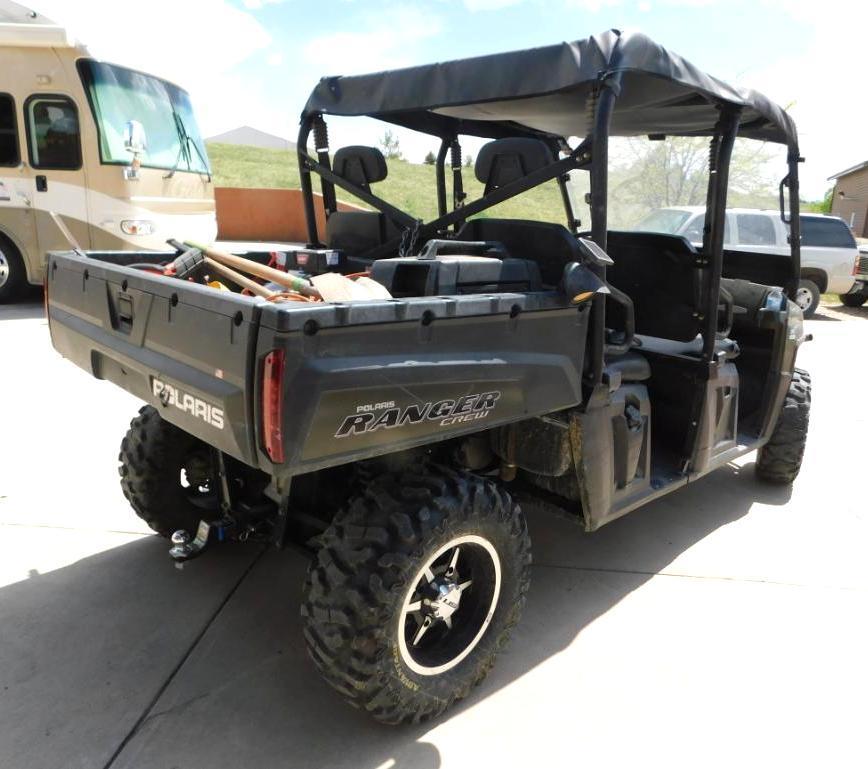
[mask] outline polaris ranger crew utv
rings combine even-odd
[[[46,283],[52,345],[96,378],[108,380],[146,401],[121,445],[121,485],[134,510],[160,535],[173,536],[176,559],[193,557],[211,539],[254,538],[306,544],[313,552],[301,610],[309,654],[328,682],[350,702],[386,722],[416,721],[439,714],[484,678],[521,612],[529,584],[531,552],[519,499],[555,503],[589,531],[757,449],[756,474],[770,482],[791,483],[799,472],[807,431],[811,381],[793,365],[803,334],[802,314],[794,300],[799,278],[798,145],[791,117],[760,94],[715,80],[644,36],[612,31],[582,41],[360,76],[323,78],[302,112],[298,146],[310,248],[294,259],[309,272],[366,273],[393,298],[334,302],[276,302],[142,270],[170,262],[177,254],[51,253]],[[607,179],[609,136],[708,136],[710,174],[701,248],[675,235],[608,230]],[[781,187],[781,212],[792,232],[790,255],[769,260],[723,249],[728,170],[736,136],[786,145],[788,166]],[[389,170],[379,150],[356,145],[329,152],[326,116],[368,116],[439,138],[435,187],[440,215],[424,223],[383,199],[372,188]],[[563,193],[563,223],[477,217],[490,207],[554,179]],[[473,170],[485,189],[480,200],[465,201],[459,139],[467,135],[486,139]],[[590,231],[581,232],[565,187],[568,173],[589,173]],[[336,188],[362,199],[371,211],[338,211]],[[326,215],[325,232],[317,225],[312,176],[319,176]]]

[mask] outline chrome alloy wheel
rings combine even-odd
[[[2,250],[0,250],[0,287],[2,287],[8,280],[10,272],[10,266],[8,258]]]
[[[398,641],[401,658],[408,668],[420,675],[437,675],[453,668],[469,655],[483,637],[496,610],[501,587],[501,568],[499,555],[489,541],[477,535],[464,535],[455,538],[437,550],[416,574],[404,599],[398,621]]]
[[[813,296],[810,290],[800,285],[796,292],[795,299],[796,303],[803,312],[807,310],[811,305],[813,301]]]

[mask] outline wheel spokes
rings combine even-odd
[[[421,610],[422,606],[422,601],[418,600],[408,604],[406,607],[407,612],[416,612]]]
[[[432,623],[432,619],[430,617],[426,617],[418,629],[412,641],[412,645],[416,646]]]
[[[473,580],[472,579],[458,584],[458,589],[463,592],[463,591],[471,586],[473,582]]]
[[[456,546],[454,550],[445,574],[448,577],[452,576],[455,573],[459,556],[460,551],[460,547]]]

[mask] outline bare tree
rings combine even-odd
[[[704,205],[706,199],[708,179],[709,138],[674,137],[661,141],[649,141],[645,139],[629,139],[620,156],[614,159],[611,174],[612,202],[616,202],[624,216],[618,218],[634,219],[653,209],[670,206]],[[730,166],[729,205],[756,206],[768,206],[774,195],[774,183],[768,167],[772,151],[766,144],[753,141],[741,141],[736,144]]]

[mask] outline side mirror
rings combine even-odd
[[[147,148],[147,141],[144,127],[139,121],[131,120],[125,124],[123,135],[124,146],[127,151],[132,153],[134,156],[145,152]]]

